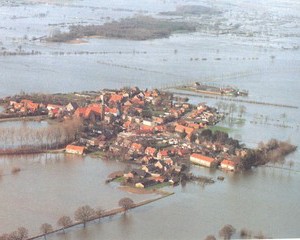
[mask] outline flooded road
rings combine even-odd
[[[42,54],[26,56],[0,56],[0,98],[23,91],[51,93],[81,91],[137,85],[142,88],[164,87],[203,80],[223,85],[233,85],[249,91],[248,100],[252,100],[291,105],[299,108],[293,109],[243,103],[235,103],[246,107],[242,124],[229,124],[225,121],[219,125],[230,129],[229,135],[239,139],[248,146],[255,147],[259,142],[275,138],[299,145],[300,105],[300,75],[299,28],[296,23],[299,19],[299,3],[295,1],[229,1],[219,1],[213,6],[210,1],[191,1],[187,4],[198,4],[223,9],[225,21],[218,33],[205,30],[190,34],[176,34],[167,39],[150,40],[138,42],[125,40],[85,39],[88,43],[76,44],[63,44],[32,40],[33,38],[48,35],[57,30],[66,31],[70,24],[98,24],[138,14],[155,15],[162,11],[174,11],[177,5],[185,5],[187,1],[127,1],[126,5],[119,1],[97,1],[93,0],[71,1],[19,1],[0,2],[0,51],[18,51],[20,45],[24,51],[37,51]],[[169,189],[176,192],[172,196],[131,211],[126,218],[120,215],[91,224],[84,230],[79,226],[63,234],[50,235],[47,239],[57,240],[70,239],[78,240],[118,239],[203,239],[210,234],[218,235],[219,229],[226,224],[231,224],[238,229],[247,228],[256,233],[260,231],[273,238],[299,237],[300,210],[297,206],[300,198],[299,188],[300,178],[300,149],[286,158],[285,164],[268,165],[242,174],[232,174],[195,167],[193,173],[210,177],[224,176],[226,181],[204,187],[194,184]],[[21,226],[28,228],[31,235],[38,234],[40,225],[46,221],[54,226],[61,215],[73,216],[74,211],[81,205],[89,204],[93,207],[115,208],[120,198],[127,196],[137,201],[155,197],[151,195],[136,195],[123,192],[117,189],[117,185],[103,183],[108,174],[126,167],[119,162],[109,162],[98,159],[66,155],[41,154],[0,158],[0,165],[3,175],[0,179],[0,234],[12,231]],[[219,100],[199,97],[189,97],[192,103],[206,102],[215,106]],[[235,25],[239,21],[242,25],[240,32],[227,35],[225,27]],[[15,175],[11,175],[11,168],[18,166],[22,171]],[[11,123],[0,123],[0,127],[9,128]],[[184,19],[204,20],[201,16]],[[223,19],[211,19],[212,25]],[[30,128],[36,128],[36,123],[28,123]],[[288,161],[293,161],[295,166],[289,167]],[[238,117],[238,110],[233,116]]]

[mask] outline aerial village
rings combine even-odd
[[[3,100],[6,104],[6,117],[42,116],[59,122],[71,118],[79,118],[82,122],[82,127],[74,142],[68,144],[65,148],[65,152],[69,154],[89,154],[106,159],[124,161],[132,164],[133,168],[128,171],[113,173],[108,178],[108,182],[118,179],[122,184],[134,187],[145,188],[164,183],[177,184],[184,179],[188,178],[187,171],[191,163],[210,168],[217,168],[228,171],[236,171],[250,168],[254,164],[249,162],[249,150],[242,145],[236,140],[229,137],[227,133],[219,131],[212,131],[208,128],[215,125],[225,117],[225,113],[219,113],[216,108],[210,107],[203,103],[192,105],[182,98],[175,96],[171,93],[157,90],[141,90],[136,87],[117,90],[106,90],[95,92],[75,93],[67,96],[61,95],[51,98],[31,95],[10,97]]]

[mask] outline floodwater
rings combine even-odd
[[[47,121],[4,121],[0,122],[0,144],[1,148],[14,148],[19,147],[22,145],[33,145],[40,144],[37,139],[36,136],[36,132],[43,129],[46,129],[49,125]]]
[[[126,1],[126,5],[120,1],[73,0],[69,1],[40,1],[6,1],[0,5],[0,46],[14,52],[20,44],[25,51],[40,51],[41,55],[27,56],[0,56],[0,97],[21,92],[67,92],[121,87],[125,85],[136,85],[142,87],[163,87],[174,84],[205,80],[249,90],[249,100],[291,105],[299,108],[288,108],[240,103],[246,107],[243,124],[233,124],[230,135],[239,139],[248,146],[255,147],[259,142],[275,138],[289,141],[297,145],[300,140],[299,128],[300,86],[299,82],[300,70],[299,36],[300,30],[298,25],[300,4],[296,1],[265,1],[235,0],[214,2],[202,0],[181,1]],[[298,189],[300,181],[300,149],[286,158],[286,163],[257,168],[242,174],[232,174],[195,167],[193,173],[215,178],[221,174],[226,180],[204,187],[194,184],[168,189],[176,193],[172,196],[131,211],[125,219],[122,215],[91,224],[84,230],[80,226],[68,231],[66,235],[57,234],[47,237],[54,240],[71,239],[77,240],[111,239],[201,239],[210,234],[217,235],[220,228],[226,224],[231,224],[238,229],[247,228],[256,233],[261,231],[268,236],[275,238],[288,238],[299,237],[300,210],[297,206],[300,196]],[[72,215],[78,206],[89,204],[93,207],[115,208],[120,197],[128,196],[137,201],[154,197],[121,192],[116,185],[104,185],[104,180],[110,172],[126,168],[121,163],[76,156],[48,155],[0,157],[0,167],[5,174],[0,180],[0,233],[9,232],[20,226],[27,227],[32,235],[38,233],[40,224],[47,222],[55,226],[60,215]],[[239,23],[243,25],[236,34],[217,34],[213,31],[205,30],[191,34],[176,34],[168,39],[153,40],[138,42],[123,40],[89,39],[83,44],[59,44],[31,41],[33,37],[48,35],[59,28],[63,31],[71,24],[100,23],[141,13],[155,15],[162,11],[170,11],[183,4],[200,4],[225,10],[221,18],[208,20],[214,23],[219,21],[223,29]],[[220,100],[190,96],[190,101],[194,103],[203,102],[214,104]],[[13,166],[20,166],[22,171],[15,175],[9,174]],[[186,17],[190,20],[200,21],[201,17]],[[289,167],[288,161],[293,161],[295,166]],[[220,126],[229,127],[224,121]],[[76,54],[86,51],[90,54]]]

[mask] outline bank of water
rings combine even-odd
[[[46,222],[55,226],[59,217],[66,215],[73,217],[74,211],[80,206],[88,204],[92,207],[101,207],[105,209],[117,208],[119,199],[126,196],[131,198],[135,201],[139,201],[151,198],[158,195],[136,195],[124,192],[117,189],[118,185],[110,184],[105,184],[105,179],[112,171],[123,170],[126,166],[120,163],[79,156],[59,154],[39,154],[37,155],[28,155],[13,157],[0,157],[0,167],[2,170],[2,176],[0,179],[0,225],[1,233],[9,232],[22,225],[30,230],[31,235],[36,235],[39,231],[40,225]],[[11,174],[11,169],[16,166],[20,167],[21,171],[16,174]]]

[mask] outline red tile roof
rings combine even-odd
[[[156,149],[151,147],[147,147],[145,151],[146,154],[149,155],[154,156],[154,155],[156,151]]]
[[[66,147],[66,151],[73,151],[77,152],[81,154],[84,152],[85,147],[81,146],[71,145],[67,145]]]
[[[209,162],[211,162],[215,161],[213,158],[202,155],[197,153],[192,153],[190,157],[193,157],[198,159],[201,160]]]
[[[231,166],[235,166],[236,164],[234,161],[225,159],[220,163],[223,164]]]
[[[114,103],[121,102],[123,99],[123,95],[113,94],[112,94],[109,101],[112,102],[116,102]]]
[[[131,146],[131,150],[132,149],[136,151],[140,151],[142,149],[142,145],[137,143],[133,143]]]

